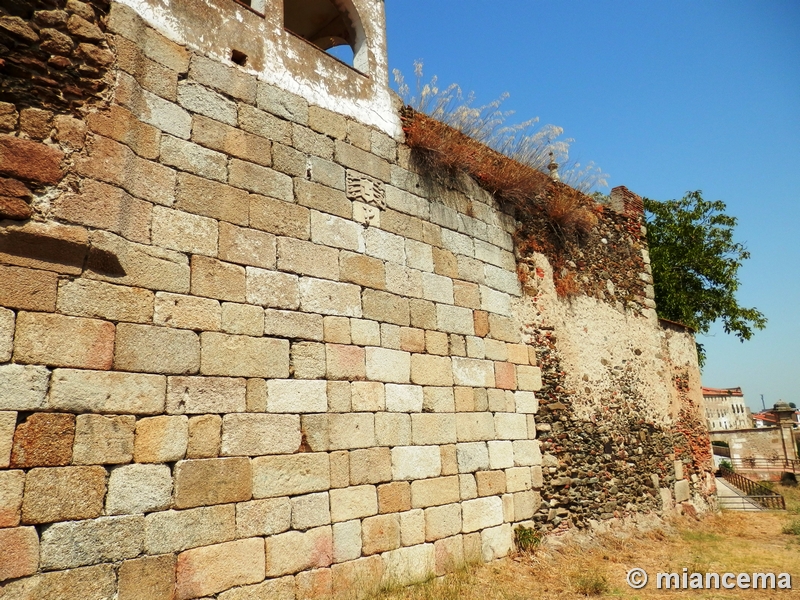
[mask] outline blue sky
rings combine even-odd
[[[706,199],[722,199],[739,222],[736,236],[753,254],[741,271],[740,304],[758,307],[769,319],[768,327],[743,344],[717,327],[710,336],[701,338],[709,354],[702,382],[710,387],[742,387],[749,406],[760,409],[762,393],[768,407],[779,399],[800,403],[800,208],[800,3],[795,0],[726,1],[629,1],[583,0],[552,2],[533,0],[386,0],[390,68],[398,68],[413,82],[413,61],[423,60],[426,80],[435,73],[442,84],[457,83],[466,91],[475,91],[479,105],[509,92],[504,108],[515,111],[519,121],[538,116],[541,123],[559,124],[572,139],[571,158],[580,162],[595,161],[609,176],[609,186],[624,185],[640,195],[662,200],[681,197],[687,190],[702,190]]]

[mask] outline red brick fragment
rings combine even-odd
[[[40,143],[3,134],[0,138],[0,174],[7,175],[17,178],[52,185],[59,182],[63,174],[60,167],[60,163],[64,155],[60,150]]]

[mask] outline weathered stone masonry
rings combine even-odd
[[[382,4],[371,0],[336,3],[360,14],[356,72],[280,27],[281,1],[258,11],[227,0],[113,3],[40,0],[7,4],[0,15],[0,75],[0,448],[0,598],[137,599],[351,597],[392,582],[411,583],[473,561],[502,557],[513,547],[513,525],[560,527],[669,507],[675,498],[702,506],[704,467],[676,454],[672,425],[691,402],[674,386],[675,374],[688,373],[688,389],[699,388],[691,338],[659,328],[643,299],[639,309],[582,296],[569,303],[556,298],[550,266],[541,254],[525,257],[536,278],[521,292],[512,236],[518,224],[478,187],[435,192],[413,168],[388,91]]]

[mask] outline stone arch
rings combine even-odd
[[[284,26],[287,30],[323,50],[327,51],[334,47],[346,45],[353,50],[353,67],[365,74],[369,72],[369,56],[366,35],[358,10],[352,0],[283,0],[284,14]]]

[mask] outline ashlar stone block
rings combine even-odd
[[[223,420],[221,454],[225,456],[255,456],[273,454],[286,454],[296,452],[301,444],[300,419],[298,415],[288,415],[243,413],[224,415]]]
[[[146,515],[144,528],[145,534],[145,551],[152,555],[179,552],[186,549],[228,541],[234,538],[236,533],[235,512],[234,504],[204,507],[176,511],[172,510],[156,512]]]
[[[270,498],[239,503],[236,506],[236,534],[239,538],[274,535],[286,531],[291,527],[292,506],[290,499],[286,497],[280,498]]]
[[[136,424],[134,450],[134,460],[138,463],[162,463],[179,461],[185,457],[188,443],[188,418],[184,416],[159,416],[140,419]]]
[[[267,566],[266,571],[267,577],[275,577],[316,568],[322,568],[330,566],[333,560],[333,545],[332,528],[328,526],[311,529],[305,532],[291,531],[267,538],[266,543]]]
[[[169,377],[167,386],[166,405],[168,413],[177,414],[229,413],[244,412],[246,408],[246,381],[242,378],[220,377]]]
[[[141,553],[144,540],[144,517],[140,515],[134,516],[115,516],[79,521],[55,523],[46,529],[41,535],[41,568],[47,570],[66,569],[106,562],[117,561],[135,557]]]
[[[329,490],[331,483],[331,477],[329,457],[327,453],[304,453],[279,456],[266,456],[253,459],[253,494],[255,498],[264,498],[303,494]]]
[[[393,479],[398,480],[413,480],[439,476],[441,472],[441,456],[437,446],[402,446],[392,448],[392,461]]]
[[[106,501],[106,513],[112,515],[145,513],[168,508],[171,502],[172,490],[172,474],[168,465],[131,464],[115,468],[111,473],[108,485],[108,493]]]
[[[108,416],[87,414],[77,416],[73,454],[73,464],[121,464],[131,462],[134,450],[134,429],[137,419],[133,416]]]
[[[0,471],[0,528],[15,527],[20,523],[21,510],[25,480],[25,472],[21,470]]]
[[[215,458],[178,461],[175,470],[174,504],[176,508],[187,508],[250,500],[252,493],[252,471],[249,458]]]
[[[260,538],[249,538],[185,551],[178,556],[176,571],[176,600],[185,600],[213,594],[241,585],[262,582],[265,576],[265,565],[264,540]]]

